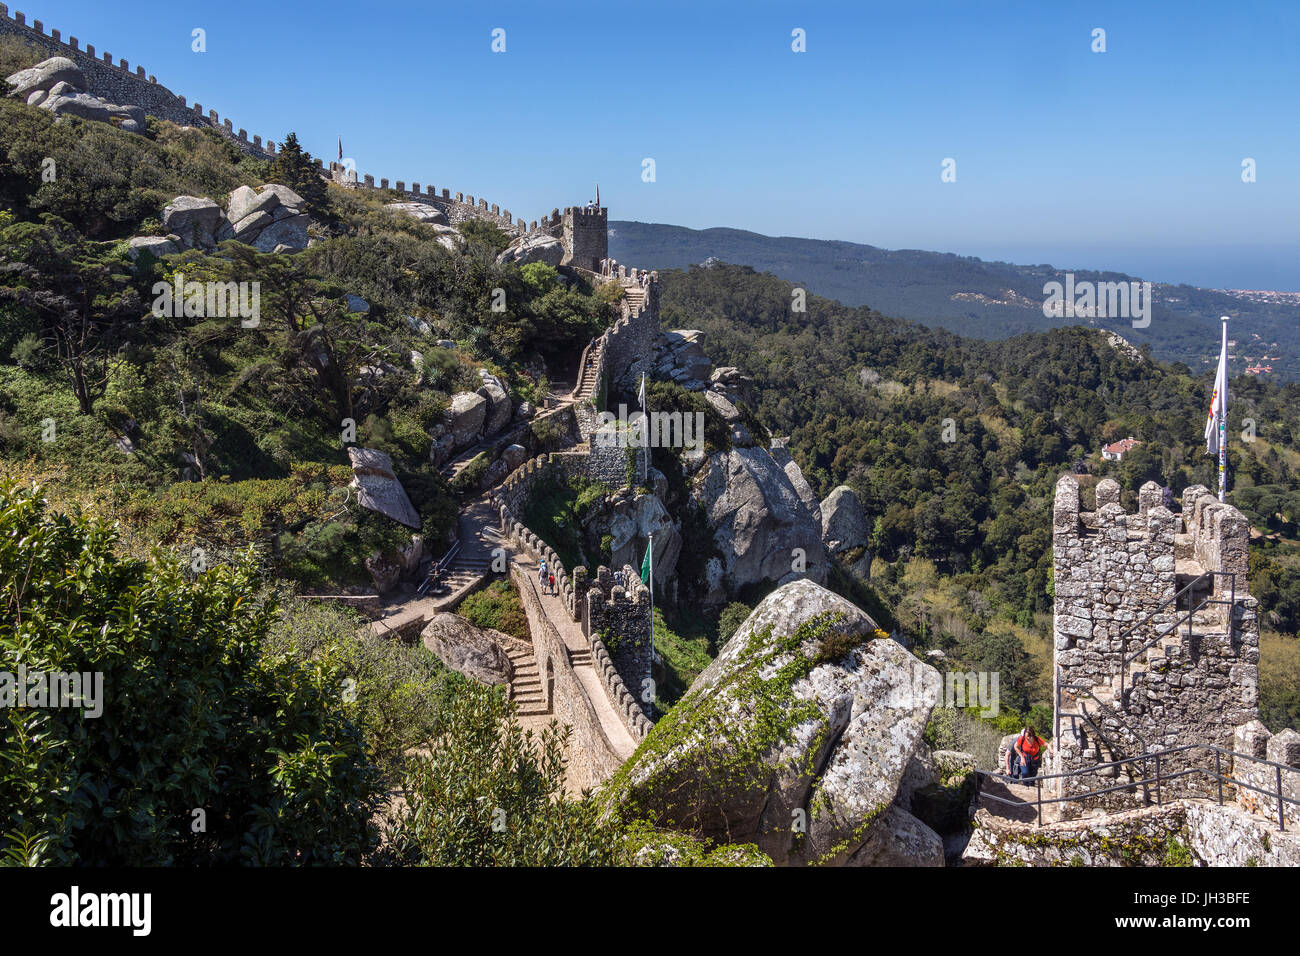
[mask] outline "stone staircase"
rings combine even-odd
[[[532,651],[512,645],[507,649],[507,653],[514,667],[514,677],[510,684],[511,698],[518,706],[518,713],[521,717],[546,715],[550,712],[545,702],[538,665]]]
[[[624,286],[625,299],[629,309],[629,314],[635,314],[646,303],[647,297],[647,288],[636,285]]]
[[[1228,636],[1221,611],[1213,606],[1196,610],[1192,615],[1190,637],[1186,620],[1146,648],[1144,653],[1128,665],[1122,682],[1118,673],[1108,683],[1093,687],[1092,700],[1083,697],[1079,704],[1081,712],[1088,713],[1095,732],[1089,735],[1085,754],[1098,763],[1110,762],[1138,755],[1142,748],[1125,718],[1143,713],[1149,685],[1154,674],[1160,681],[1170,662],[1187,653],[1187,641],[1225,641]],[[1139,765],[1123,767],[1102,769],[1098,775],[1114,777],[1117,784],[1133,782],[1142,779]],[[1170,614],[1171,620],[1178,620],[1185,611]],[[1136,651],[1136,644],[1131,641],[1127,654]],[[1160,745],[1160,741],[1149,741],[1149,745]],[[1179,580],[1179,588],[1187,582]]]
[[[451,566],[438,575],[431,585],[430,594],[436,597],[445,594],[453,594],[474,583],[491,572],[491,560],[487,557],[462,554],[453,561]]]
[[[603,339],[596,339],[588,353],[583,366],[579,371],[578,380],[571,394],[575,401],[590,400],[599,385],[599,378],[604,346]]]
[[[449,482],[453,481],[469,464],[477,456],[491,447],[492,442],[480,442],[456,455],[443,464],[439,469],[440,474]]]
[[[570,662],[573,667],[590,667],[595,666],[590,648],[583,648],[579,649],[569,648],[568,651]]]

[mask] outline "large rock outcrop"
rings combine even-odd
[[[476,392],[488,402],[482,430],[485,435],[495,434],[512,421],[514,409],[506,388],[502,380],[483,369],[479,369],[478,374],[483,384]]]
[[[613,567],[618,568],[628,565],[639,568],[647,545],[653,534],[654,544],[653,567],[655,582],[662,586],[675,576],[677,563],[683,544],[681,533],[659,498],[652,494],[640,494],[633,496],[615,496],[608,528]]]
[[[816,521],[822,521],[820,503],[797,463],[793,460],[788,450],[789,436],[771,439],[770,455],[785,472],[795,490]]]
[[[842,485],[835,488],[820,505],[823,541],[829,554],[836,557],[843,556],[850,564],[850,568],[858,577],[866,577],[870,568],[871,556],[867,550],[871,530],[860,501],[850,487]]]
[[[670,379],[688,390],[701,391],[708,386],[713,370],[712,362],[704,351],[705,333],[698,330],[672,330],[665,333],[662,346],[659,352],[655,372]]]
[[[439,447],[444,448],[448,454],[474,444],[482,431],[489,407],[488,400],[478,393],[458,393],[452,397],[439,428],[442,432],[437,435]]]
[[[15,87],[10,95],[59,116],[72,115],[89,120],[111,124],[126,132],[144,134],[146,126],[145,110],[135,106],[118,105],[91,94],[86,76],[73,60],[63,57],[52,57],[34,66],[17,72],[7,77],[7,82]]]
[[[385,209],[404,215],[426,224],[446,226],[450,225],[447,215],[435,206],[419,202],[395,202],[386,204]]]
[[[778,589],[761,602],[679,703],[658,723],[634,756],[611,781],[604,796],[609,810],[718,843],[752,843],[779,864],[942,865],[943,851],[941,838],[895,802],[941,687],[939,673],[884,636],[865,612],[811,581],[799,580]]]
[[[767,581],[783,584],[803,576],[821,584],[827,572],[820,525],[802,501],[784,471],[763,447],[748,447],[713,453],[693,478],[691,495],[705,507],[723,563],[727,586],[732,594],[749,584]]]
[[[163,208],[161,216],[162,225],[180,248],[212,250],[217,243],[216,234],[223,219],[221,208],[216,202],[202,197],[190,196],[177,196]]]
[[[360,505],[413,529],[420,530],[421,520],[402,485],[393,472],[391,457],[382,451],[352,446],[347,449],[354,474],[353,487],[357,489]]]
[[[560,239],[539,233],[523,235],[512,241],[509,246],[498,255],[497,262],[502,264],[511,263],[521,266],[534,262],[540,262],[553,267],[560,265],[564,255],[564,248]]]
[[[304,199],[291,189],[280,184],[268,184],[255,190],[247,186],[239,186],[232,192],[225,212],[212,200],[194,196],[178,196],[164,207],[161,219],[170,239],[178,248],[212,250],[220,242],[232,239],[266,252],[296,252],[307,248],[310,220]]]
[[[228,229],[219,231],[217,239],[232,238],[252,246],[263,252],[282,251],[300,251],[306,248],[308,242],[307,229],[310,223],[304,199],[291,189],[283,185],[269,184],[255,191],[248,186],[241,186],[232,192],[226,214]]]
[[[514,675],[514,669],[499,633],[490,629],[480,629],[455,613],[442,612],[434,615],[420,634],[423,645],[448,667],[476,680],[490,684],[508,684]]]

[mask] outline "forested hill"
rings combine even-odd
[[[617,260],[659,269],[684,268],[711,258],[752,267],[805,287],[811,292],[851,305],[868,305],[883,312],[981,339],[1002,339],[1022,333],[1067,326],[1086,320],[1043,316],[1044,282],[1061,280],[1062,269],[1049,265],[1020,265],[920,250],[889,250],[851,242],[768,236],[731,228],[695,230],[673,225],[617,221],[610,223],[610,252]],[[1194,369],[1209,367],[1218,359],[1219,315],[1232,315],[1237,346],[1232,371],[1237,375],[1253,364],[1271,365],[1275,379],[1300,380],[1300,306],[1295,297],[1269,301],[1184,285],[1153,284],[1155,306],[1150,327],[1136,330],[1128,319],[1095,319],[1097,326],[1111,329],[1138,345],[1149,344],[1157,358],[1184,362]],[[1136,281],[1141,277],[1073,269],[1077,281],[1107,282]]]
[[[1046,649],[1051,607],[1051,506],[1054,484],[1062,471],[1081,470],[1086,496],[1102,475],[1119,479],[1130,510],[1138,486],[1152,479],[1180,494],[1191,483],[1215,484],[1215,462],[1206,455],[1202,436],[1211,375],[1153,361],[1142,351],[1113,346],[1098,329],[1073,327],[986,343],[809,295],[806,314],[791,311],[791,284],[745,267],[719,265],[661,272],[665,325],[701,329],[715,365],[735,365],[755,378],[756,413],[775,435],[791,435],[790,449],[821,498],[841,482],[854,488],[872,525],[873,582],[899,610],[904,627],[968,662],[1014,674],[1022,647]],[[1280,385],[1241,375],[1230,384],[1230,500],[1248,514],[1259,535],[1251,554],[1251,591],[1260,601],[1274,644],[1266,664],[1291,659],[1300,622],[1300,489],[1300,384]],[[1300,689],[1288,685],[1267,695],[1279,721],[1293,722],[1300,713]],[[1100,445],[1130,435],[1144,442],[1118,463],[1101,461]],[[1255,441],[1240,441],[1246,419],[1254,419]],[[989,637],[1017,622],[1016,640]]]

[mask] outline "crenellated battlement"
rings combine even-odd
[[[186,99],[157,82],[157,78],[138,65],[133,70],[126,59],[116,60],[108,50],[98,54],[93,44],[84,44],[75,36],[64,37],[60,30],[51,28],[48,32],[41,20],[29,20],[23,12],[15,11],[11,16],[7,4],[0,3],[0,35],[18,36],[57,55],[72,59],[86,74],[93,92],[115,102],[139,106],[151,115],[182,125],[211,127],[236,142],[245,153],[271,159],[276,155],[275,143],[267,139],[264,146],[261,136],[249,137],[245,129],[236,130],[231,119],[222,120],[214,109],[205,114],[201,104],[187,105]]]
[[[1234,507],[1218,502],[1203,485],[1184,490],[1181,513],[1173,511],[1167,493],[1152,481],[1139,489],[1136,513],[1128,513],[1120,502],[1120,485],[1109,478],[1097,483],[1095,510],[1082,510],[1079,482],[1067,474],[1057,482],[1053,511],[1055,718],[1059,772],[1076,770],[1162,748],[1205,742],[1231,748],[1232,729],[1257,715],[1258,624],[1256,603],[1247,590],[1248,520]],[[1115,769],[1092,780],[1085,776],[1069,781],[1077,790],[1115,785]]]
[[[597,272],[601,270],[601,264],[608,256],[608,210],[603,207],[588,208],[571,206],[564,209],[561,219],[561,238],[565,251],[562,264]]]
[[[422,192],[420,182],[413,181],[408,189],[405,181],[396,181],[391,188],[402,196],[400,201],[417,202],[435,207],[446,214],[450,222],[457,223],[472,219],[488,220],[514,236],[522,234],[528,230],[522,218],[515,219],[509,209],[503,209],[497,204],[489,204],[488,200],[459,192],[453,193],[447,188],[438,189],[433,185],[425,184]],[[389,190],[391,181],[382,177],[377,184],[373,175],[357,173],[353,168],[331,160],[328,169],[330,181],[345,188],[372,190]]]

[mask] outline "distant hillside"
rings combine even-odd
[[[1149,345],[1154,355],[1163,360],[1185,362],[1195,373],[1217,361],[1220,315],[1232,315],[1235,342],[1231,374],[1242,374],[1248,366],[1272,366],[1271,378],[1300,381],[1300,296],[1278,293],[1264,298],[1182,285],[1154,284],[1155,307],[1149,329],[1134,329],[1128,319],[1047,318],[1042,312],[1044,282],[1062,279],[1063,270],[1050,265],[1021,265],[919,250],[893,251],[851,242],[768,236],[730,228],[695,230],[677,226],[614,220],[610,225],[610,254],[620,261],[648,268],[681,268],[713,258],[769,272],[827,298],[984,339],[1001,339],[1027,332],[1087,323],[1111,329],[1138,346]],[[1126,274],[1075,269],[1076,281],[1113,282],[1141,280]]]

